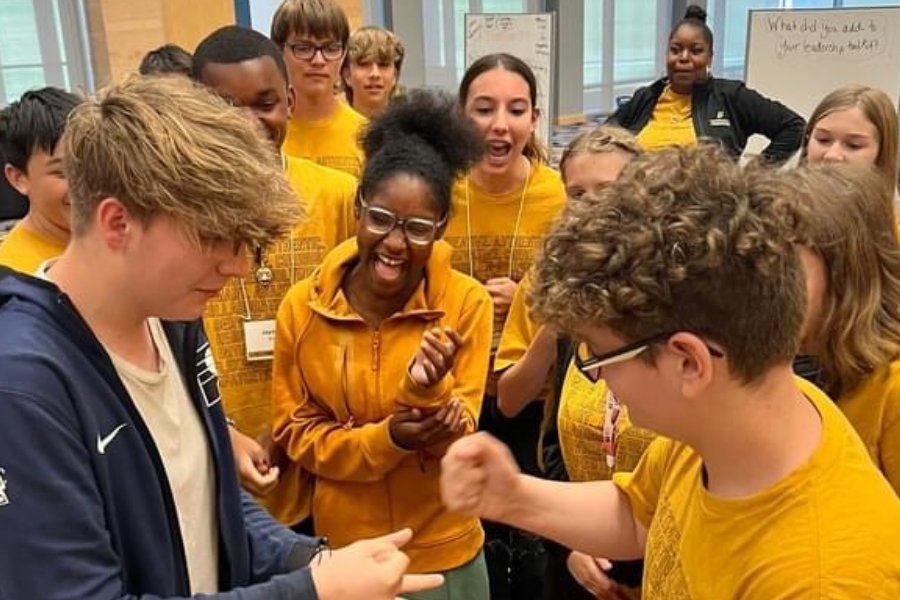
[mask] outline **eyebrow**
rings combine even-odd
[[[475,97],[472,101],[475,102],[481,101],[498,102],[497,98],[487,95],[480,95]],[[524,97],[511,98],[508,102],[511,103],[517,102],[528,103],[530,104],[530,98],[522,96]]]
[[[848,136],[846,137],[857,138],[873,139],[876,137],[871,134],[867,133],[861,133],[853,132],[846,134]],[[813,133],[820,132],[830,134],[834,134],[833,130],[822,127],[816,126],[814,129]]]
[[[53,157],[48,160],[47,165],[48,167],[60,165],[63,162],[61,157]]]

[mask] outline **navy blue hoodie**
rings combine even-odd
[[[177,598],[190,596],[190,585],[173,496],[154,442],[104,349],[67,297],[49,282],[0,272],[0,600],[92,600]],[[189,323],[164,323],[164,329],[206,431],[215,466],[219,539],[219,586],[223,593],[203,597],[225,600],[316,599],[309,568],[304,568],[319,540],[297,536],[274,521],[239,489],[211,356],[200,321]]]

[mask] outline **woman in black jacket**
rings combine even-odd
[[[673,29],[669,37],[666,62],[667,76],[639,90],[609,118],[608,123],[619,125],[635,133],[642,147],[649,150],[674,145],[694,144],[701,137],[718,139],[735,158],[742,153],[750,136],[759,133],[771,141],[762,153],[763,158],[774,163],[786,161],[801,145],[805,124],[802,117],[777,101],[771,100],[748,88],[740,81],[713,78],[709,71],[713,53],[713,35],[706,23],[706,11],[694,5],[687,8],[684,18]]]

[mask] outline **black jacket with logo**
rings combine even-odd
[[[710,77],[705,83],[694,85],[692,95],[692,113],[694,129],[698,138],[705,137],[719,140],[728,152],[737,158],[742,153],[750,136],[760,134],[770,139],[770,143],[761,154],[768,161],[778,163],[786,160],[800,148],[806,124],[801,116],[779,102],[766,98],[739,81]],[[606,122],[621,126],[635,133],[640,132],[649,122],[658,100],[668,83],[667,79],[663,78],[646,87],[638,89],[627,103],[621,106]]]

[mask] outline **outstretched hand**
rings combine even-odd
[[[409,559],[400,549],[412,538],[412,532],[408,528],[378,538],[363,540],[333,552],[329,559],[312,565],[312,577],[319,600],[394,600],[398,594],[419,592],[435,588],[443,584],[443,577],[439,575],[406,575]]]

